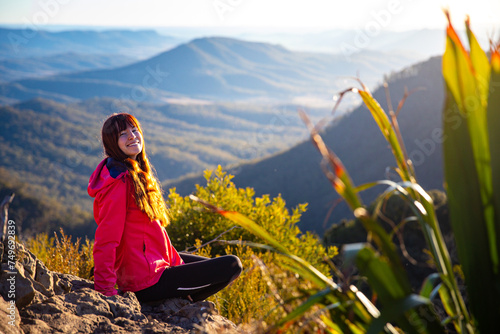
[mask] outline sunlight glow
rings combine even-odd
[[[403,30],[419,28],[441,28],[446,24],[441,8],[449,6],[454,20],[462,23],[468,13],[476,26],[481,25],[492,31],[500,29],[500,2],[495,0],[459,1],[443,0],[439,1],[427,0],[416,1],[406,0],[379,0],[375,1],[361,0],[354,2],[338,2],[319,0],[302,1],[226,0],[199,0],[183,1],[149,0],[138,1],[134,0],[41,0],[37,1],[21,0],[0,0],[0,24],[70,25],[78,26],[163,27],[232,27],[316,29],[365,29],[377,24],[386,30]]]

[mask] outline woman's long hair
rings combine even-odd
[[[142,135],[143,133],[139,121],[132,115],[125,113],[120,113],[111,115],[104,123],[102,129],[102,140],[106,156],[110,157],[125,164],[131,177],[135,192],[135,201],[140,210],[147,214],[151,220],[159,220],[163,226],[167,226],[169,222],[167,210],[160,185],[155,175],[154,170],[146,156],[144,138],[142,144],[142,151],[137,155],[136,160],[132,159],[128,156],[119,148],[118,143],[119,134],[129,125],[137,128]]]

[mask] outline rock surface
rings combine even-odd
[[[93,289],[93,282],[75,276],[52,272],[28,250],[20,244],[16,243],[17,250],[16,261],[9,262],[6,254],[2,254],[0,278],[0,319],[0,332],[9,333],[139,333],[237,333],[237,328],[233,323],[218,314],[213,303],[205,301],[193,303],[184,299],[171,299],[152,304],[141,304],[133,292],[126,292],[121,295],[107,297]],[[12,293],[15,289],[14,299]],[[15,281],[15,285],[10,284]]]

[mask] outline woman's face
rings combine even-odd
[[[119,147],[126,155],[135,160],[137,156],[142,150],[143,144],[143,140],[142,136],[140,132],[137,128],[127,124],[127,128],[119,133],[118,142]]]

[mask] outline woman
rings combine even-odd
[[[178,253],[171,243],[165,228],[169,222],[166,208],[159,183],[155,176],[146,154],[144,145],[143,134],[138,120],[130,114],[122,113],[112,115],[104,122],[102,130],[102,141],[106,158],[99,164],[89,180],[88,191],[89,195],[94,198],[94,218],[98,225],[95,235],[94,250],[94,288],[108,297],[117,294],[115,283],[121,291],[134,291],[141,302],[152,301],[176,297],[187,298],[195,301],[202,300],[224,288],[240,275],[242,269],[240,259],[231,255],[210,259],[188,254]]]

